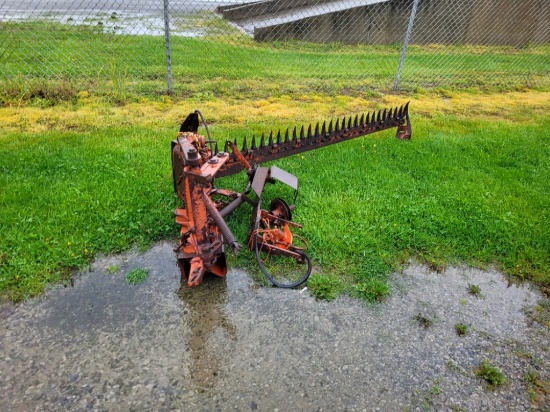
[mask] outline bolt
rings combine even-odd
[[[199,167],[200,165],[200,159],[197,150],[193,147],[187,151],[187,163],[193,168]]]
[[[188,158],[193,159],[198,157],[198,154],[196,149],[194,148],[190,148],[188,151]]]

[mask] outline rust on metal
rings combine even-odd
[[[282,287],[295,287],[306,281],[311,271],[311,262],[304,249],[293,244],[294,238],[291,228],[302,228],[292,220],[292,207],[281,199],[273,199],[268,210],[262,208],[262,196],[266,183],[278,181],[293,189],[296,197],[299,178],[275,166],[267,167],[258,166],[263,163],[323,147],[387,129],[396,128],[396,139],[407,140],[411,138],[412,132],[407,103],[402,106],[359,115],[341,118],[320,124],[296,127],[257,138],[253,136],[249,145],[245,137],[240,150],[235,142],[227,141],[223,152],[218,151],[218,142],[211,140],[207,124],[199,111],[189,114],[182,124],[178,135],[171,145],[174,189],[184,206],[175,210],[175,219],[180,228],[180,238],[176,253],[182,276],[189,287],[199,286],[205,273],[210,273],[223,277],[227,272],[225,245],[229,246],[232,253],[237,255],[241,246],[224,219],[243,204],[250,204],[253,210],[248,235],[247,245],[255,254],[261,270],[274,285]],[[297,281],[282,283],[272,278],[264,267],[259,256],[261,251],[276,255],[287,256],[308,267]],[[246,170],[249,183],[242,193],[214,187],[215,178],[234,174]],[[200,119],[208,134],[208,139],[198,133]]]

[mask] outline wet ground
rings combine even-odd
[[[73,287],[52,289],[43,297],[14,307],[4,306],[0,314],[0,407],[3,411],[58,410],[155,410],[364,411],[448,410],[453,411],[525,411],[550,407],[533,378],[550,379],[549,331],[524,313],[535,306],[542,296],[525,286],[509,285],[498,272],[453,268],[440,275],[415,264],[393,277],[393,295],[383,303],[372,307],[346,297],[330,303],[317,301],[305,291],[257,287],[243,271],[231,270],[226,281],[208,277],[200,288],[179,290],[179,275],[171,245],[163,242],[142,255],[137,253],[99,259],[90,270],[76,277]],[[475,374],[476,367],[486,358],[509,378],[502,387],[492,388]],[[125,273],[134,268],[148,268],[149,276],[143,284],[134,286],[126,284]],[[455,327],[458,322],[469,326],[467,335],[458,337]],[[468,285],[479,285],[481,295],[468,294]]]
[[[138,35],[165,36],[163,1],[139,0],[103,0],[91,2],[68,0],[45,1],[41,0],[5,0],[0,3],[0,21],[22,21],[43,20],[57,22],[73,26],[80,25],[99,27],[106,33],[121,35]],[[224,33],[214,28],[201,25],[200,18],[202,12],[211,13],[215,11],[217,7],[240,2],[240,0],[196,0],[192,1],[184,0],[171,0],[167,3],[171,19],[171,36],[196,37]],[[213,15],[207,14],[203,16],[207,21],[212,20]]]

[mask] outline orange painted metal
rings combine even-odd
[[[282,250],[288,250],[291,248],[293,241],[293,235],[290,229],[288,222],[281,222],[280,225],[276,225],[272,228],[272,223],[278,220],[276,216],[267,212],[265,209],[261,211],[262,222],[266,229],[260,229],[260,233],[263,243],[271,245]]]
[[[227,271],[224,246],[219,223],[213,220],[204,199],[205,195],[213,188],[212,184],[215,174],[228,158],[225,154],[212,155],[211,149],[206,146],[204,137],[195,133],[185,132],[180,132],[177,138],[177,144],[173,145],[172,154],[173,169],[176,192],[184,202],[187,208],[177,208],[176,213],[176,223],[180,225],[180,242],[176,251],[181,272],[190,287],[199,285],[205,273],[209,272],[222,277],[226,275]]]
[[[261,270],[274,285],[282,287],[294,287],[304,282],[311,272],[311,261],[302,248],[293,245],[294,237],[290,227],[302,227],[291,220],[291,207],[283,199],[273,199],[269,211],[261,208],[262,194],[266,183],[278,181],[294,189],[296,196],[298,189],[298,180],[296,176],[276,167],[257,167],[262,163],[334,144],[397,126],[396,139],[410,140],[412,133],[407,104],[403,106],[359,116],[340,119],[317,125],[276,134],[262,135],[258,143],[254,136],[249,148],[245,139],[240,151],[235,142],[226,142],[225,150],[233,153],[218,152],[217,143],[198,134],[200,112],[191,113],[182,124],[176,139],[172,141],[172,169],[175,192],[185,205],[175,210],[175,219],[180,228],[179,244],[175,251],[182,276],[189,287],[198,286],[207,272],[222,277],[227,275],[225,245],[229,246],[233,254],[237,254],[241,248],[224,219],[242,204],[250,204],[253,208],[247,246],[254,251]],[[289,285],[280,284],[269,275],[259,259],[259,251],[291,257],[298,261],[307,263],[308,269],[306,276],[301,280]],[[243,170],[247,172],[249,184],[243,193],[213,187],[215,178],[233,174]],[[204,127],[210,136],[206,122],[202,119]]]

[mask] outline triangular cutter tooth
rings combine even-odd
[[[265,149],[269,146],[270,151],[279,145],[288,146],[288,148],[306,145],[330,143],[330,137],[347,138],[345,132],[352,130],[353,135],[367,133],[371,133],[379,129],[389,128],[393,125],[402,125],[408,118],[408,113],[409,101],[404,105],[381,109],[377,111],[366,112],[352,116],[333,119],[329,121],[317,122],[312,133],[312,124],[308,124],[307,131],[304,125],[286,129],[283,136],[280,128],[277,132],[275,136],[272,130],[267,137],[263,132],[258,138],[254,135],[249,139],[244,137],[241,151],[249,156],[251,151]],[[224,147],[224,152],[231,152],[230,141],[226,141]],[[218,154],[218,147],[216,143],[214,154]],[[237,146],[237,139],[234,139],[234,145]],[[252,145],[248,148],[248,141]],[[303,141],[297,144],[298,140]]]

